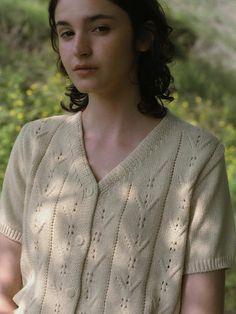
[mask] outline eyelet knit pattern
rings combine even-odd
[[[24,288],[13,298],[20,308],[14,313],[46,314],[50,313],[71,314],[177,314],[181,293],[181,282],[183,274],[208,271],[228,267],[233,263],[235,247],[235,232],[224,160],[224,148],[213,135],[180,120],[168,111],[168,114],[124,160],[98,183],[95,178],[88,163],[84,146],[80,113],[72,115],[59,116],[35,121],[25,125],[14,145],[6,173],[2,194],[0,213],[0,232],[13,240],[22,242],[21,268]]]

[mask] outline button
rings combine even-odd
[[[66,293],[69,298],[73,298],[75,296],[76,292],[74,288],[68,288],[66,292]]]
[[[82,246],[84,243],[85,242],[82,236],[80,235],[79,234],[76,238],[76,241],[79,246]]]
[[[87,189],[86,187],[86,195],[88,196],[92,196],[94,192],[94,189],[92,187],[88,187]]]

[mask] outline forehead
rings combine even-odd
[[[59,0],[55,10],[55,21],[57,22],[61,20],[76,19],[77,21],[81,19],[81,20],[94,15],[108,15],[121,20],[127,18],[128,16],[125,11],[124,11],[116,4],[109,0]]]

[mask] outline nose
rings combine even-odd
[[[90,56],[92,53],[91,45],[89,40],[88,36],[87,36],[83,34],[78,34],[75,38],[74,42],[73,51],[75,56]]]

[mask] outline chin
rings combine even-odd
[[[83,88],[79,86],[76,86],[76,87],[80,93],[86,93],[86,94],[90,93],[90,89],[88,88]]]
[[[76,87],[79,92],[83,93],[87,93],[91,92],[91,88],[92,90],[91,86],[88,86],[88,84],[79,84],[73,83],[75,87]]]
[[[101,86],[100,88],[96,85],[97,86],[90,84],[79,84],[75,85],[78,90],[82,93],[88,93],[86,94],[93,93],[99,93],[101,89]]]

